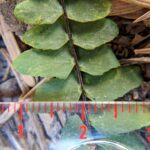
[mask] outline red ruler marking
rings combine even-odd
[[[26,112],[28,112],[28,103],[26,103]]]
[[[85,113],[84,115],[85,111],[85,107],[84,102],[82,102],[81,109],[81,118],[83,122],[85,119]]]
[[[88,113],[90,113],[91,105],[90,101],[88,104]]]
[[[148,133],[150,134],[150,127],[148,127],[147,130]],[[147,136],[147,140],[150,144],[150,136],[148,138]]]
[[[107,107],[107,111],[110,112],[111,110],[110,102],[108,102]]]
[[[104,112],[104,106],[102,102],[100,106],[100,111],[103,112]]]
[[[96,114],[97,110],[97,103],[95,103],[94,106],[94,111]]]
[[[56,112],[60,111],[59,110],[59,103],[57,103],[56,108]]]
[[[32,112],[34,112],[34,103],[32,103]]]
[[[64,102],[63,104],[63,105],[62,109],[64,113],[66,111],[66,107]]]
[[[122,101],[122,112],[124,112],[124,103]]]
[[[16,112],[16,103],[14,103],[14,112]]]
[[[20,121],[22,121],[23,117],[23,105],[24,104],[20,103],[19,116]],[[19,126],[18,124],[19,135],[21,139],[23,136],[23,125],[21,124]]]
[[[2,104],[1,109],[2,114],[4,111],[4,104]]]
[[[10,112],[10,104],[8,104],[8,112]]]
[[[72,103],[69,103],[69,112],[72,112]]]
[[[116,102],[114,105],[114,117],[116,120],[118,113],[118,107]]]
[[[50,116],[52,119],[53,115],[53,103],[51,101],[50,106]]]
[[[130,114],[130,110],[131,106],[130,108],[130,102],[128,102],[128,111]]]
[[[78,103],[76,103],[75,107],[75,111],[78,112]]]
[[[21,124],[22,125],[18,125],[18,130],[20,139],[23,138],[23,125]]]
[[[136,101],[136,108],[135,106],[136,112],[137,114],[138,112],[138,103]]]
[[[22,122],[23,116],[22,117],[23,110],[22,106],[23,108],[22,103],[20,103],[19,116],[19,118]]]
[[[142,110],[144,114],[145,111],[145,102],[142,102]]]
[[[42,111],[41,110],[41,105],[42,104],[38,103],[38,112]]]
[[[47,110],[47,106],[45,102],[44,107],[44,111],[46,114]]]

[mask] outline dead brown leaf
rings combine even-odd
[[[134,20],[138,18],[147,12],[148,9],[142,8],[144,9],[141,9],[135,12],[127,14],[121,15],[120,16],[120,17],[128,19],[133,19]]]
[[[112,0],[112,10],[110,16],[118,16],[131,13],[135,12],[142,9],[141,7],[134,4],[127,3],[119,0]]]
[[[128,3],[130,3],[135,4],[145,8],[149,8],[150,10],[150,0],[120,0]]]

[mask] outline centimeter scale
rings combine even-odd
[[[126,112],[131,113],[129,112],[133,111],[138,114],[138,112],[140,112],[145,113],[145,109],[149,109],[150,111],[150,103],[146,102],[30,102],[18,103],[14,103],[10,102],[12,103],[2,103],[0,104],[0,108],[1,114],[0,119],[7,120],[15,113],[18,112],[19,114],[19,118],[22,122],[23,118],[23,111],[27,112],[36,113],[49,113],[50,118],[52,118],[54,113],[57,112],[61,111],[73,113],[80,113],[80,116],[83,122],[85,122],[89,113],[102,113],[107,111],[107,113],[111,113],[116,121],[117,119],[119,114],[122,113]],[[109,144],[113,144],[117,147],[124,150],[128,150],[116,143],[111,143],[111,141],[107,141],[103,140],[100,141],[96,140],[94,141],[90,140],[92,141],[85,141],[84,144],[89,143],[87,144],[93,143],[97,144],[98,143],[105,142]],[[84,124],[78,128],[82,129],[81,130],[81,135],[79,135],[79,140],[85,139],[84,135],[86,131],[86,127]],[[20,138],[23,138],[23,124],[19,124],[21,125],[18,125],[18,133]],[[147,127],[147,131],[149,135],[150,135],[150,128],[150,127]],[[150,136],[148,138],[147,136],[147,142],[149,142],[150,144]],[[75,147],[69,149],[71,150],[76,149],[74,148],[79,146],[75,146]],[[131,108],[132,104],[133,105],[135,106]]]

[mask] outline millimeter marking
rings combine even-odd
[[[130,114],[130,107],[131,109],[130,103],[129,101],[128,106],[128,111]]]
[[[35,111],[34,104],[33,102],[32,104],[32,112],[34,112]]]
[[[53,103],[51,101],[50,106],[50,116],[52,119],[53,115]]]
[[[81,106],[82,104],[81,109],[81,119],[84,123],[85,115],[85,105],[83,101],[82,103]]]
[[[28,112],[28,103],[26,103],[26,112]]]
[[[59,110],[59,103],[57,103],[56,108],[56,112],[60,111]]]
[[[103,102],[100,106],[100,112],[104,112],[104,107]]]
[[[124,112],[124,104],[123,101],[121,107],[122,105],[122,112]]]
[[[16,112],[16,102],[14,105],[14,112]]]
[[[107,111],[110,112],[111,110],[110,102],[108,102],[107,107]]]
[[[45,102],[44,107],[44,111],[46,114],[47,110],[47,106]]]
[[[10,112],[10,104],[8,104],[8,112]]]
[[[97,110],[97,103],[95,103],[94,106],[94,111],[96,114]]]
[[[22,103],[20,103],[20,110],[19,114],[19,118],[22,122],[23,117],[22,114],[23,112],[22,107]]]
[[[69,111],[71,114],[72,110],[72,103],[69,103]]]
[[[75,111],[78,112],[79,111],[78,108],[78,103],[76,103],[75,107]]]
[[[118,112],[117,103],[115,103],[114,106],[114,118],[117,118]]]
[[[41,112],[41,106],[39,102],[38,105],[38,112]]]
[[[63,105],[62,111],[65,112],[66,111],[66,107],[64,102]]]
[[[90,111],[91,105],[89,101],[88,106],[88,113],[90,113]]]
[[[136,113],[138,113],[138,103],[136,101]]]
[[[1,109],[2,114],[3,113],[5,109],[4,106],[4,104],[2,104]]]
[[[142,110],[144,114],[145,111],[145,102],[142,102]]]

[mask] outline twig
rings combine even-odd
[[[23,101],[33,94],[33,91],[34,93],[36,89],[45,82],[52,79],[50,76],[49,78],[45,78],[38,83],[28,92],[22,97],[20,99]]]
[[[6,126],[1,129],[1,131],[8,139],[11,144],[15,150],[26,150],[26,149],[21,147],[21,146],[18,142],[18,141],[14,136],[10,130],[7,124]]]
[[[9,53],[11,59],[13,60],[21,53],[18,45],[17,44],[16,39],[15,39],[13,34],[9,29],[8,25],[6,24],[2,15],[1,13],[0,15],[0,32],[4,41],[5,44]]]
[[[23,94],[25,94],[29,89],[27,85],[23,82],[20,76],[14,69],[11,61],[9,56],[8,55],[6,50],[4,49],[0,49],[1,52],[5,59],[7,60],[8,64],[10,67],[13,73],[14,74],[20,88]]]
[[[0,129],[16,112],[14,112],[14,108],[13,105],[10,105],[10,109],[9,113],[8,110],[5,110],[0,116]],[[16,110],[19,110],[20,107],[19,103],[16,103]]]
[[[10,71],[10,66],[8,66],[6,70],[6,72],[2,79],[2,81],[4,81],[8,78]]]
[[[16,111],[18,111],[20,107],[20,103],[27,102],[28,102],[32,99],[27,99],[27,97],[31,95],[39,86],[49,79],[50,78],[45,78],[42,80],[34,87],[26,94],[21,98],[19,100],[17,104],[16,102]],[[14,112],[14,106],[12,105],[10,105],[9,112],[7,108],[0,116],[0,127],[4,125],[16,112]]]
[[[143,15],[136,19],[133,23],[137,23],[145,20],[150,18],[150,11],[147,12]]]
[[[10,58],[11,62],[12,61],[18,57],[21,53],[21,51],[14,36],[14,35],[10,30],[8,26],[5,22],[3,15],[0,12],[0,33],[3,39],[8,51]],[[24,81],[21,82],[24,82],[25,89],[27,89],[27,86],[29,86],[33,87],[35,85],[35,81],[33,77],[29,76],[19,75],[19,78]],[[26,87],[25,85],[26,83]],[[23,90],[22,88],[21,90]]]
[[[145,55],[150,54],[150,48],[144,48],[142,49],[135,49],[134,52],[136,55],[141,55],[139,54]]]
[[[150,57],[140,57],[138,58],[134,58],[124,59],[120,60],[120,63],[124,65],[137,64],[150,63]]]

